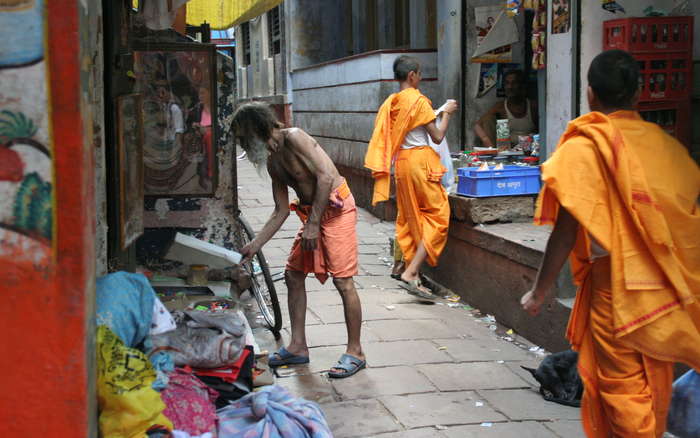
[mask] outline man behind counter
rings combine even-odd
[[[475,133],[481,139],[483,147],[496,147],[496,119],[508,119],[512,144],[518,144],[518,136],[534,134],[538,132],[538,111],[536,102],[527,99],[525,87],[526,79],[525,73],[521,70],[510,70],[504,77],[504,88],[506,99],[497,103],[483,116],[477,122],[475,126]]]

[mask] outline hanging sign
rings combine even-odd
[[[617,1],[613,0],[601,0],[602,6],[603,9],[610,12],[614,13],[618,12],[625,13],[625,10]]]

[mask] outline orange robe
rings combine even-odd
[[[414,257],[418,244],[422,241],[426,247],[428,263],[435,266],[439,256],[446,245],[450,211],[447,195],[440,183],[441,177],[447,171],[440,163],[440,156],[428,145],[411,149],[400,149],[407,132],[436,120],[431,101],[414,88],[408,88],[400,92],[390,95],[381,106],[376,118],[374,130],[365,159],[365,167],[370,169],[375,180],[372,205],[389,199],[391,171],[392,165],[396,166],[396,189],[398,214],[396,224],[396,239],[406,260],[409,261]]]
[[[554,224],[560,204],[575,217],[581,226],[570,262],[579,288],[567,330],[567,337],[579,355],[579,370],[585,386],[582,408],[584,430],[589,437],[658,437],[663,434],[670,396],[674,362],[683,362],[700,371],[700,210],[697,201],[700,190],[700,171],[683,146],[655,125],[643,121],[635,111],[619,111],[607,116],[593,111],[571,122],[552,157],[542,167],[542,177],[545,184],[539,199],[535,220],[538,224]],[[611,255],[592,261],[590,236]]]
[[[358,250],[356,230],[357,218],[357,211],[354,198],[345,180],[329,195],[329,204],[321,218],[320,233],[316,249],[312,251],[303,250],[301,246],[301,236],[311,211],[312,205],[300,205],[297,200],[289,206],[296,213],[303,224],[296,237],[286,265],[286,270],[313,273],[321,283],[325,283],[329,274],[336,278],[346,278],[355,276],[358,272]]]

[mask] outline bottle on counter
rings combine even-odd
[[[530,155],[534,157],[539,157],[540,151],[540,135],[538,134],[534,134],[533,136],[533,140],[531,146],[531,153]]]

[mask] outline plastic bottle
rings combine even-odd
[[[534,134],[532,143],[531,148],[531,153],[530,155],[534,157],[539,157],[540,147],[540,135],[538,134]]]

